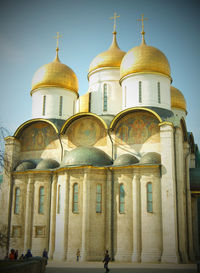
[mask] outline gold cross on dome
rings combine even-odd
[[[114,32],[116,32],[116,18],[119,18],[121,16],[116,14],[118,13],[114,12],[114,16],[109,18],[109,19],[113,19],[114,21],[113,33]]]
[[[142,14],[142,19],[137,19],[137,21],[141,21],[142,23],[142,32],[140,33],[144,34],[144,20],[148,20],[148,18],[144,18],[144,14]]]
[[[60,38],[64,35],[59,35],[59,32],[57,32],[57,36],[52,37],[56,39],[57,39],[57,47],[58,49],[59,39]]]

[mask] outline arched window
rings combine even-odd
[[[43,214],[44,212],[44,187],[43,186],[39,188],[39,197],[38,212],[39,214]]]
[[[97,213],[101,213],[102,211],[102,187],[99,183],[96,187],[96,211]]]
[[[78,185],[76,182],[73,186],[73,213],[78,213]]]
[[[60,213],[61,203],[61,187],[59,184],[58,189],[58,193],[57,206],[57,213],[59,214]]]
[[[161,103],[161,99],[160,86],[160,82],[157,83],[158,95],[158,103]]]
[[[60,96],[59,105],[59,116],[62,116],[63,100],[63,96]]]
[[[104,84],[103,87],[103,111],[107,111],[107,84]]]
[[[124,213],[125,201],[125,196],[124,185],[122,184],[120,184],[119,193],[119,213]]]
[[[43,109],[42,114],[45,115],[46,107],[46,96],[44,94],[43,99]]]
[[[18,186],[15,190],[15,199],[14,212],[15,214],[19,214],[19,210],[20,198],[20,189]]]
[[[139,103],[142,103],[142,83],[143,82],[139,81]]]
[[[147,184],[147,212],[153,212],[153,207],[152,192],[152,184],[153,183],[149,182]]]

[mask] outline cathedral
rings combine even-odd
[[[187,131],[186,120],[187,110],[185,98],[181,91],[172,85],[172,78],[169,61],[162,51],[146,43],[142,15],[141,45],[135,45],[127,52],[122,51],[117,44],[116,17],[115,13],[111,45],[107,50],[97,55],[90,63],[88,74],[88,91],[79,97],[78,79],[74,71],[59,59],[58,34],[55,60],[39,68],[33,76],[30,94],[32,99],[32,118],[19,126],[13,135],[5,138],[5,166],[0,191],[0,224],[7,226],[8,240],[3,253],[12,248],[18,249],[20,254],[30,249],[34,256],[40,256],[45,247],[51,260],[75,261],[77,249],[80,249],[80,261],[101,261],[106,249],[114,261],[130,262],[175,263],[188,263],[195,260],[200,254],[200,159],[199,152],[192,133]]]

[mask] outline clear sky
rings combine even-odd
[[[87,75],[90,63],[96,55],[108,49],[112,40],[113,20],[108,19],[116,12],[121,16],[117,21],[117,40],[121,49],[127,51],[141,43],[141,23],[137,21],[143,13],[148,19],[145,23],[146,43],[160,49],[167,57],[171,67],[172,85],[181,90],[186,99],[188,115],[186,121],[188,131],[192,131],[196,142],[200,149],[200,92],[199,87],[200,71],[199,67],[200,63],[200,1],[192,0],[95,0],[1,0],[0,7],[0,65],[1,69],[0,78],[0,126],[6,127],[13,133],[22,122],[31,119],[32,103],[30,93],[33,74],[42,65],[50,62],[55,58],[56,40],[52,38],[59,32],[63,35],[59,43],[59,55],[61,61],[73,69],[79,79],[79,94],[81,95],[87,92],[88,86]]]

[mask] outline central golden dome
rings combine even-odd
[[[94,58],[90,65],[89,69],[89,73],[99,68],[108,67],[118,67],[119,69],[123,56],[124,58],[125,52],[120,49],[117,43],[116,38],[116,33],[114,30],[113,35],[113,40],[111,45],[107,51],[101,53]]]
[[[181,91],[176,88],[172,86],[170,87],[171,97],[171,107],[173,108],[177,108],[185,111],[186,112],[187,112],[186,107],[186,102],[184,97]]]
[[[31,93],[36,89],[40,87],[59,87],[67,89],[76,92],[78,92],[78,80],[73,70],[65,64],[61,63],[58,57],[58,48],[57,51],[56,57],[53,62],[44,65],[37,70],[34,75],[32,81],[32,86]]]
[[[133,73],[155,73],[162,74],[166,76],[171,78],[170,73],[170,66],[168,61],[165,55],[158,49],[154,47],[146,45],[146,44],[143,40],[143,43],[139,46],[137,46],[128,51],[124,57],[121,64],[120,69],[120,75],[121,79],[124,77]]]

